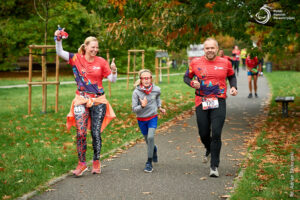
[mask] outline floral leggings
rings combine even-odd
[[[102,145],[101,130],[102,123],[106,112],[106,104],[98,104],[100,105],[95,105],[90,108],[88,108],[84,105],[79,105],[74,107],[74,111],[76,123],[77,133],[77,147],[78,157],[80,162],[85,162],[86,160],[86,156],[85,158],[87,146],[86,138],[89,115],[91,118],[91,131],[93,147],[94,153],[93,160],[99,160],[100,158],[100,153]]]

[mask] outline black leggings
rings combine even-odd
[[[75,118],[76,122],[77,134],[77,147],[78,157],[81,162],[85,162],[86,161],[86,157],[85,156],[87,147],[86,140],[88,121],[89,115],[91,118],[91,131],[93,147],[94,153],[93,160],[99,160],[100,158],[100,154],[102,145],[101,130],[102,123],[106,112],[106,104],[98,104],[100,105],[95,105],[90,108],[88,108],[84,105],[79,105],[74,107]]]
[[[238,74],[239,72],[239,61],[232,61],[232,63],[235,73]]]
[[[201,139],[201,140],[205,147],[207,151],[210,151],[211,155],[211,166],[218,167],[219,165],[220,160],[221,142],[221,137],[222,129],[224,124],[226,113],[226,100],[222,98],[219,98],[219,108],[214,109],[204,110],[202,108],[202,104],[197,107],[196,108],[196,113],[199,135]]]

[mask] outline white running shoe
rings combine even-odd
[[[202,161],[204,163],[208,163],[210,159],[211,154],[209,153],[207,156],[207,152],[204,156],[203,154]]]
[[[209,176],[212,177],[219,177],[219,175],[218,168],[216,167],[212,167],[210,168],[210,172]]]

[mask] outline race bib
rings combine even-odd
[[[74,106],[74,114],[76,115],[80,115],[84,114],[85,110],[85,106],[83,105],[76,105],[78,106]]]
[[[211,97],[213,98],[205,98],[205,101],[202,102],[202,106],[203,110],[214,109],[219,107],[218,99],[215,97]]]

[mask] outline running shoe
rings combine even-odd
[[[95,160],[94,159],[93,164],[92,174],[100,174],[101,172],[101,164],[99,160]]]
[[[255,92],[255,97],[258,98],[257,92],[256,94]]]
[[[152,163],[148,161],[148,163],[147,161],[144,169],[144,172],[151,173],[153,170]]]
[[[212,177],[219,177],[219,175],[218,168],[213,166],[213,167],[210,168],[210,172],[209,176]]]
[[[79,162],[76,169],[72,171],[73,174],[77,176],[81,176],[84,172],[88,170],[87,166],[84,164],[80,162]]]
[[[252,93],[249,93],[248,98],[252,98]]]
[[[156,162],[154,163],[158,162],[157,148],[156,144],[154,147],[153,158],[153,162]]]
[[[207,152],[203,155],[202,162],[205,163],[209,162],[210,158],[210,151],[205,151]]]

